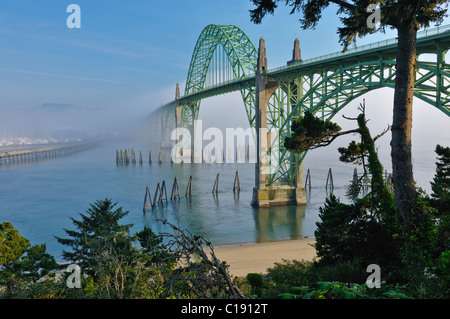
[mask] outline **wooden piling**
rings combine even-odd
[[[176,177],[175,176],[173,186],[172,188],[171,195],[170,199],[177,197],[180,198],[179,188],[178,185],[178,181]]]
[[[160,150],[159,155],[159,160],[158,161],[160,165],[162,162],[162,153]]]
[[[165,200],[167,204],[168,201],[167,196],[167,192],[166,187],[165,180],[163,180],[161,188],[160,197],[160,201],[163,207],[164,205],[164,200]],[[165,194],[165,199],[164,197]]]
[[[152,208],[152,210],[154,206],[152,202],[150,191],[148,186],[147,184],[145,195],[143,209],[144,214],[146,213],[146,209],[148,208]],[[147,205],[147,201],[151,202],[150,203],[150,206]]]
[[[149,164],[153,163],[152,162],[152,152],[150,149],[149,154]]]
[[[185,196],[192,196],[192,176],[190,176],[189,180],[187,185],[186,192]]]
[[[233,190],[233,192],[237,190],[240,191],[240,184],[238,171],[236,171],[234,183]]]
[[[156,205],[157,195],[160,194],[161,190],[160,183],[158,183],[157,186],[157,188],[156,188],[153,200],[153,204],[152,208],[153,207]],[[158,202],[159,204],[159,199]]]
[[[309,170],[308,168],[307,173],[305,180],[305,189],[308,184],[309,189],[311,189],[311,181],[310,168]]]
[[[212,193],[216,193],[217,195],[218,191],[219,177],[219,172],[216,177],[212,191]]]
[[[140,151],[139,163],[142,165],[143,164],[142,151]]]
[[[126,149],[125,154],[126,159],[125,157],[125,163],[128,164],[130,163],[130,153],[128,149]]]
[[[334,188],[334,184],[333,179],[332,172],[331,168],[329,168],[328,177],[327,175],[326,189],[329,185],[332,190]]]
[[[134,165],[136,162],[136,160],[135,151],[133,147],[131,150],[131,160]]]

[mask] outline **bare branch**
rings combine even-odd
[[[379,134],[373,138],[374,142],[379,138],[386,134],[386,133],[390,131],[392,126],[391,125],[387,125],[389,126]]]
[[[170,287],[176,287],[182,283],[186,289],[190,289],[196,297],[208,297],[209,290],[217,290],[217,293],[225,293],[231,298],[238,299],[242,299],[246,298],[233,283],[228,272],[226,263],[221,261],[216,257],[212,244],[201,236],[193,235],[187,230],[183,230],[176,226],[169,223],[165,220],[156,220],[172,228],[173,233],[163,233],[162,236],[169,239],[166,247],[172,254],[178,263],[177,268],[167,279],[167,285]],[[210,256],[205,252],[204,247],[206,247]]]
[[[343,118],[349,120],[355,120],[356,122],[357,118],[351,118],[344,115],[342,115]]]

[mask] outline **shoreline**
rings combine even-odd
[[[233,276],[245,276],[249,273],[259,273],[263,274],[267,272],[267,268],[273,267],[275,263],[281,262],[284,260],[301,260],[312,261],[316,256],[316,249],[312,246],[315,242],[315,238],[299,238],[301,239],[284,240],[269,242],[242,244],[230,245],[213,247],[216,256],[219,260],[224,261],[229,265],[229,273]]]

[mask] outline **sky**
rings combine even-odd
[[[152,108],[173,99],[176,82],[184,86],[193,49],[200,33],[209,24],[231,24],[240,26],[256,45],[260,37],[265,37],[269,68],[281,66],[291,57],[294,38],[300,38],[303,59],[310,58],[341,50],[336,32],[339,22],[334,9],[327,10],[318,28],[313,31],[305,31],[300,28],[297,15],[289,15],[289,9],[282,4],[273,16],[267,16],[259,26],[250,21],[249,9],[253,6],[249,0],[221,0],[163,1],[141,0],[124,1],[114,0],[18,0],[14,1],[0,0],[0,92],[0,107],[30,107],[46,103],[67,103],[89,108]],[[73,2],[81,7],[81,29],[68,29],[66,22],[70,14],[65,10]],[[392,32],[363,39],[358,43],[362,44],[396,36]]]
[[[34,122],[47,122],[34,116],[30,109],[47,104],[73,104],[75,112],[67,116],[63,125],[67,125],[76,118],[87,125],[101,126],[108,122],[112,125],[124,125],[119,120],[143,118],[161,105],[174,99],[176,83],[180,83],[183,91],[193,50],[201,32],[208,24],[229,24],[239,26],[256,45],[262,36],[265,40],[269,69],[284,65],[291,59],[294,40],[299,38],[303,60],[341,51],[336,30],[340,23],[336,8],[332,6],[325,11],[316,30],[302,30],[298,21],[300,14],[289,15],[290,9],[281,4],[273,16],[266,16],[259,26],[251,22],[249,11],[253,6],[250,0],[216,0],[164,1],[142,0],[0,0],[0,135],[5,135],[15,126],[29,126]],[[217,126],[238,127],[248,126],[242,102],[238,93],[208,99],[202,102],[200,118],[205,120],[203,127]],[[449,144],[449,119],[432,107],[415,100],[414,112],[414,129],[416,140],[421,140],[431,148],[428,137],[434,137],[439,141]],[[393,90],[378,90],[367,95],[368,110],[377,131],[383,129],[391,122]],[[67,7],[72,4],[78,4],[81,10],[81,28],[68,28],[66,21],[72,12],[67,12]],[[357,46],[396,37],[394,30],[387,30],[386,34],[378,33],[357,40]],[[361,100],[351,103],[344,111],[354,112]],[[337,121],[345,127],[345,122],[339,117]],[[443,24],[450,24],[450,19],[446,18]]]

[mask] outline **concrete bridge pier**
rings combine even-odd
[[[175,102],[176,100],[175,111],[175,128],[180,128],[181,126],[181,118],[182,106],[179,100],[180,96],[180,90],[178,82],[176,85]],[[178,135],[176,141],[178,144],[179,140],[179,136]]]
[[[305,189],[302,185],[303,179],[303,164],[298,168],[296,180],[294,185],[274,185],[268,186],[268,177],[270,172],[268,151],[270,147],[271,142],[277,133],[267,131],[267,107],[270,99],[278,87],[278,79],[273,79],[266,75],[267,65],[265,42],[261,37],[259,44],[256,77],[256,116],[257,150],[257,161],[255,165],[255,186],[253,192],[252,207],[267,207],[275,205],[306,205],[306,199]],[[300,59],[298,40],[296,40],[293,56],[293,60]]]
[[[175,101],[175,128],[179,129],[183,128],[188,130],[191,138],[190,144],[190,148],[183,147],[183,152],[182,157],[185,162],[189,162],[189,158],[191,163],[199,163],[200,154],[197,153],[199,148],[197,144],[199,143],[198,138],[201,138],[201,131],[199,136],[197,136],[197,129],[195,126],[195,113],[196,103],[197,102],[185,105],[181,104],[179,100],[180,96],[180,90],[178,82],[176,86]],[[189,114],[190,114],[188,123],[184,122],[183,124],[182,112],[184,106]],[[175,141],[177,144],[181,141],[180,138],[181,134],[178,134]]]

